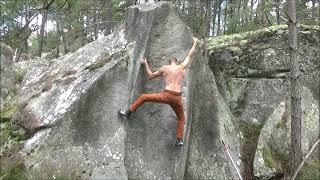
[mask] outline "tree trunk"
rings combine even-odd
[[[241,14],[242,16],[241,9],[241,0],[239,0],[239,2],[236,14],[236,21],[234,25],[234,31],[232,32],[238,32],[237,29],[237,28],[240,24],[241,27]]]
[[[39,45],[38,52],[38,56],[41,58],[43,46],[44,32],[45,26],[47,19],[47,17],[48,9],[43,9],[42,12],[42,20],[40,32],[39,39]]]
[[[280,25],[280,0],[275,0],[276,2],[276,17],[277,25]]]
[[[59,50],[60,45],[60,41],[61,33],[60,27],[58,23],[58,21],[56,25],[57,31],[57,39],[56,54],[56,58],[60,57],[59,56],[60,50],[59,52],[60,48]]]
[[[265,0],[261,0],[260,3],[262,4],[259,5],[260,9],[259,7],[260,17],[260,21],[261,25],[264,25],[265,23],[265,15],[263,10],[265,6]]]
[[[226,29],[227,19],[228,5],[228,1],[226,0],[226,4],[224,14],[224,23],[223,32],[225,35]]]
[[[81,32],[80,38],[81,42],[81,46],[84,46],[86,44],[87,32],[86,30],[84,16],[85,18],[84,13],[82,10],[80,13],[80,25],[81,29],[79,30],[81,30],[80,34]]]
[[[241,21],[241,25],[243,25],[247,23],[248,23],[248,15],[247,11],[248,5],[248,0],[244,0],[244,3],[243,1],[242,6],[243,12],[241,18],[242,16]]]
[[[210,1],[212,0],[207,0],[206,2],[206,6],[205,19],[203,25],[203,34],[204,38],[203,36],[204,41],[205,55],[206,59],[208,57],[207,42],[207,38],[210,30],[208,32],[208,27],[210,28],[210,23],[209,16],[210,18],[209,13],[211,9],[211,5],[210,7],[211,2]]]
[[[297,58],[298,52],[297,34],[296,15],[296,7],[295,0],[287,0],[288,7],[289,25],[289,46],[290,68],[291,98],[291,144],[290,149],[291,171],[291,175],[293,175],[294,171],[297,170],[302,158],[301,149],[301,99],[300,84],[300,80],[299,63]]]
[[[112,2],[109,1],[108,0],[106,5],[107,7],[107,13],[106,22],[107,20],[106,25],[106,29],[104,34],[107,36],[107,35],[111,34],[112,26],[113,28],[112,17]]]
[[[185,3],[186,5],[185,1],[187,0],[182,0],[182,15],[185,15]]]
[[[194,30],[192,31],[194,31],[196,27],[195,26],[195,22],[194,24],[195,18],[194,16],[196,15],[196,8],[195,1],[193,0],[187,0],[189,1],[188,4],[188,19],[190,27]]]
[[[221,24],[221,8],[222,0],[217,0],[218,2],[218,10],[217,15],[218,13],[217,29],[217,36],[220,35],[221,27],[220,28]]]
[[[94,35],[96,41],[98,38],[99,31],[100,27],[99,28],[100,24],[100,10],[97,9],[99,8],[96,8],[95,13],[95,24],[94,28],[95,26]]]
[[[251,0],[250,9],[250,21],[252,21],[254,13],[253,8],[253,6],[254,0]]]
[[[26,53],[28,53],[28,38],[30,33],[29,32],[29,23],[28,23],[30,20],[30,15],[29,6],[26,6],[26,12],[25,19],[26,25],[25,30],[26,28],[26,34],[27,34],[24,41],[24,48]]]
[[[228,24],[228,31],[229,33],[233,33],[235,29],[234,28],[234,24],[235,24],[234,20],[235,4],[234,5],[235,1],[234,3],[235,0],[228,0],[230,1],[229,6],[230,4],[229,10],[229,14],[230,16]]]
[[[215,32],[216,18],[217,14],[218,2],[220,0],[215,0],[214,3],[213,13],[212,18],[212,35],[215,36]]]
[[[210,34],[210,19],[209,19],[211,16],[211,12],[212,0],[207,0],[206,3],[206,15],[205,20],[206,24],[205,22],[206,26],[206,36],[209,36]]]
[[[62,28],[60,32],[61,32],[61,34],[64,48],[64,52],[66,55],[69,51],[68,44],[67,46],[67,41],[65,36],[66,36]]]

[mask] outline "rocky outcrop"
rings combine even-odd
[[[116,108],[127,103],[127,61],[125,53],[125,47],[127,43],[124,37],[124,30],[120,30],[115,33],[103,39],[93,42],[73,53],[52,61],[48,66],[40,66],[35,68],[28,73],[23,81],[20,96],[21,105],[23,109],[23,126],[34,134],[25,144],[25,150],[28,155],[26,159],[26,167],[30,168],[31,176],[34,172],[48,178],[51,172],[54,176],[72,173],[75,176],[100,178],[111,177],[127,178],[126,172],[123,161],[124,157],[124,148],[125,126],[118,118]]]
[[[139,60],[144,57],[148,59],[152,69],[155,70],[168,63],[169,58],[175,57],[180,61],[184,59],[192,45],[192,37],[187,27],[180,18],[176,9],[166,3],[159,3],[157,4],[146,4],[138,6],[134,6],[129,9],[128,17],[126,23],[128,28],[127,31],[128,42],[135,41],[134,50],[130,59],[129,68],[129,88],[130,102],[133,102],[141,93],[148,93],[157,92],[164,89],[164,81],[160,79],[156,79],[147,82],[143,67],[140,68]],[[174,146],[175,140],[176,117],[170,106],[162,104],[150,103],[146,103],[134,113],[127,124],[126,149],[125,164],[127,168],[128,177],[136,179],[147,179],[172,178],[179,179],[183,177],[185,168],[185,163],[187,155],[187,145],[181,149]],[[188,121],[186,121],[186,128],[188,129]],[[185,137],[188,137],[188,133],[185,133]],[[186,101],[185,92],[184,95]]]
[[[220,37],[209,41],[209,45],[210,59],[209,64],[215,76],[219,91],[222,94],[232,113],[235,117],[235,123],[238,124],[241,135],[240,153],[242,161],[242,174],[251,175],[271,175],[274,173],[287,173],[288,167],[288,150],[290,142],[290,109],[289,94],[290,90],[289,71],[289,61],[287,41],[287,35],[288,31],[286,26],[277,26],[253,32]],[[319,132],[319,91],[320,87],[319,82],[320,73],[319,52],[319,26],[301,26],[299,28],[299,60],[301,64],[302,102],[302,145],[303,153],[306,154],[308,150],[317,139]],[[317,155],[313,156],[311,165],[314,169],[318,169]],[[315,170],[307,173],[311,176],[319,173]]]
[[[0,72],[1,72],[0,76],[1,76],[0,82],[1,90],[1,102],[3,102],[4,98],[12,91],[14,90],[15,92],[16,87],[15,70],[13,60],[14,53],[12,49],[8,46],[5,44],[1,43],[0,46],[1,46],[0,50],[1,60],[1,68]]]
[[[286,136],[283,146],[287,146],[289,139],[288,133],[279,129],[287,129],[290,122],[288,105],[288,59],[284,42],[287,32],[285,27],[272,28],[272,31],[264,30],[239,35],[225,36],[209,40],[209,60],[203,56],[200,48],[197,52],[196,56],[187,73],[183,89],[186,117],[184,140],[185,146],[178,148],[174,146],[175,140],[176,118],[170,106],[152,103],[147,103],[140,108],[127,120],[118,117],[117,110],[127,107],[142,93],[157,92],[164,88],[164,83],[160,78],[148,82],[139,63],[140,58],[147,57],[153,70],[167,63],[168,58],[175,57],[181,62],[187,54],[192,44],[192,34],[179,16],[174,6],[165,2],[130,6],[124,24],[113,33],[106,37],[93,42],[72,53],[45,63],[38,63],[26,74],[19,91],[19,99],[22,116],[20,122],[31,136],[26,142],[24,148],[27,171],[31,177],[43,176],[43,178],[64,176],[88,179],[233,179],[238,177],[223,148],[221,140],[230,146],[230,152],[237,166],[241,165],[242,173],[250,175],[263,175],[284,171],[280,162],[274,157],[276,145],[270,148],[269,144],[278,143]],[[303,27],[300,34],[301,52],[308,61],[303,61],[303,104],[305,127],[304,140],[309,143],[303,149],[308,149],[319,130],[319,124],[315,117],[319,116],[319,80],[319,64],[316,58],[320,55],[315,45],[320,41],[315,35],[319,32],[319,28]]]
[[[53,60],[49,64],[44,66],[40,65],[29,72],[24,79],[20,93],[20,103],[23,110],[23,125],[33,136],[26,142],[24,150],[27,154],[26,164],[31,176],[34,172],[45,176],[69,174],[82,178],[151,179],[181,179],[185,176],[189,178],[227,178],[234,177],[223,152],[220,139],[237,141],[231,138],[233,126],[225,105],[220,107],[215,106],[223,100],[217,90],[214,80],[207,63],[199,51],[195,63],[186,75],[183,91],[183,97],[185,102],[187,119],[185,126],[185,146],[178,148],[174,146],[175,140],[176,118],[171,107],[163,104],[147,103],[137,110],[127,121],[117,117],[117,111],[122,107],[126,107],[142,93],[157,92],[164,88],[164,80],[158,79],[147,82],[144,74],[144,70],[139,63],[140,58],[147,57],[153,70],[167,63],[171,57],[175,57],[180,61],[184,60],[192,45],[192,35],[188,28],[181,19],[175,7],[164,2],[129,7],[125,25],[119,27],[116,32],[100,40],[95,41],[66,56]],[[205,127],[205,131],[190,136],[190,131],[199,131],[198,126]],[[212,117],[210,113],[212,108],[220,112]],[[204,138],[211,141],[209,145],[203,144]],[[212,99],[212,103],[204,104],[206,98]],[[199,72],[203,72],[203,76],[196,77]],[[189,138],[192,138],[189,149]],[[226,123],[220,121],[226,118]],[[194,130],[191,125],[195,122]],[[227,123],[228,128],[224,128]]]

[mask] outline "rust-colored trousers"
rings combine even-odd
[[[185,118],[184,113],[181,93],[174,92],[174,91],[165,90],[159,93],[146,94],[142,94],[130,107],[129,111],[133,112],[140,106],[145,102],[151,102],[162,103],[170,105],[175,112],[177,116],[178,121],[177,124],[176,134],[177,138],[181,138],[183,137],[184,127]]]

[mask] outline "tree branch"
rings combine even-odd
[[[298,168],[294,174],[292,178],[292,180],[296,180],[295,179],[301,169],[305,163],[306,161],[312,153],[316,147],[320,142],[320,139],[318,139],[314,145],[312,147],[306,156],[300,164]]]

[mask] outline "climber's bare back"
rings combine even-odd
[[[144,65],[148,79],[152,79],[158,77],[164,77],[166,86],[165,89],[168,90],[177,92],[181,93],[181,88],[182,82],[184,78],[185,70],[188,66],[190,64],[191,60],[193,57],[197,43],[197,38],[193,37],[193,45],[184,61],[180,64],[177,64],[177,59],[175,58],[170,59],[170,65],[165,65],[161,67],[158,71],[152,72],[146,59],[146,58],[140,60],[140,63]]]
[[[160,68],[161,75],[162,75],[165,81],[166,86],[165,87],[166,91],[167,90],[178,92],[181,92],[181,87],[183,79],[184,79],[185,71],[184,67],[181,65],[165,65]]]

